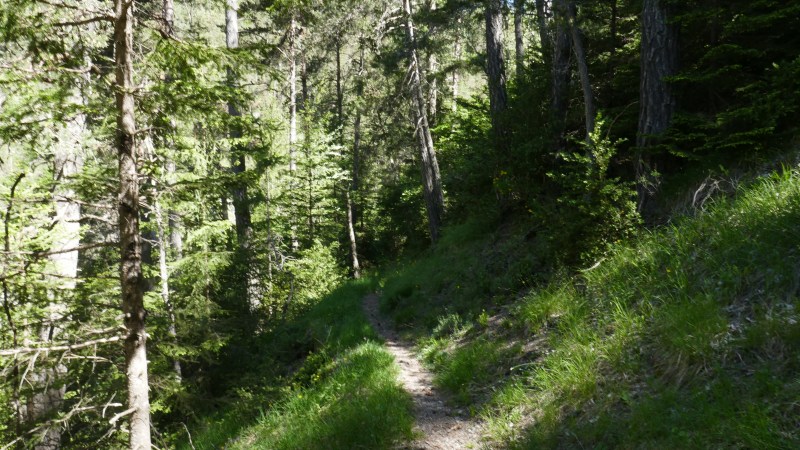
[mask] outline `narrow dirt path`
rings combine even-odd
[[[364,298],[363,307],[370,322],[376,331],[385,339],[388,350],[395,358],[400,370],[399,380],[412,397],[414,402],[414,411],[416,423],[414,431],[419,437],[414,441],[398,448],[409,450],[443,450],[478,449],[482,425],[478,420],[469,417],[462,411],[448,406],[444,395],[433,387],[433,374],[426,370],[414,355],[410,343],[402,342],[388,320],[382,317],[379,311],[379,295],[371,294]]]

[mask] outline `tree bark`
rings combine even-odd
[[[502,12],[503,0],[487,0],[485,12],[487,61],[486,66],[488,81],[492,127],[496,146],[498,151],[503,152],[505,144],[505,131],[502,122],[502,116],[507,107],[506,75],[504,55],[503,17]]]
[[[462,55],[461,30],[462,19],[459,16],[456,20],[456,32],[453,47],[453,58],[456,63],[456,67],[453,69],[451,77],[451,84],[452,102],[451,109],[453,113],[457,112],[458,106],[459,87],[460,77],[458,66],[460,62]]]
[[[438,241],[444,212],[444,200],[440,174],[433,141],[427,116],[426,106],[421,84],[422,79],[413,22],[411,4],[410,0],[403,0],[403,6],[406,17],[406,32],[410,47],[411,78],[410,82],[414,104],[414,114],[416,122],[416,132],[420,145],[421,168],[423,189],[427,213],[430,236],[431,240],[434,244]]]
[[[657,181],[652,175],[652,160],[643,150],[658,143],[661,135],[669,128],[677,105],[675,97],[667,78],[676,74],[678,66],[678,28],[670,22],[670,12],[663,0],[645,0],[643,5],[642,22],[640,96],[640,109],[637,139],[638,155],[636,165],[636,171],[638,202],[637,206],[640,213],[645,209],[647,203],[657,191]]]
[[[336,68],[336,96],[337,118],[337,130],[338,136],[343,142],[344,130],[343,131],[344,124],[344,93],[341,60],[341,42],[342,36],[337,36],[335,42]]]
[[[251,312],[257,311],[259,305],[257,289],[257,281],[251,276],[251,267],[253,232],[247,184],[243,176],[246,170],[246,157],[243,151],[245,145],[241,142],[243,135],[241,125],[235,122],[230,131],[230,137],[234,143],[231,157],[232,169],[236,181],[232,196],[236,231],[239,250],[244,258],[245,271],[243,291],[245,295],[247,304]],[[227,0],[226,19],[226,45],[228,49],[236,49],[239,45],[238,16],[238,0]],[[236,120],[242,116],[239,106],[231,101],[228,105],[228,114]],[[237,83],[233,70],[228,69],[229,84],[236,87]]]
[[[39,336],[41,342],[51,342],[57,338],[62,331],[57,321],[63,320],[67,310],[66,295],[75,288],[78,271],[78,249],[80,245],[80,227],[81,205],[75,201],[76,192],[65,184],[80,172],[83,164],[82,149],[86,124],[86,114],[80,113],[67,122],[62,136],[54,150],[54,181],[55,225],[54,230],[58,235],[51,248],[50,259],[58,288],[55,292],[50,292],[51,300],[48,313],[48,320],[42,328]],[[29,375],[29,379],[38,387],[42,386],[43,392],[35,394],[28,403],[27,412],[30,420],[37,420],[55,411],[61,406],[65,392],[65,387],[53,387],[58,384],[57,378],[65,376],[66,368],[62,364],[55,367],[48,367]],[[58,427],[50,427],[44,433],[40,442],[33,447],[38,450],[57,449],[61,447],[61,433]],[[74,102],[81,102],[77,94]]]
[[[514,23],[516,59],[516,76],[519,77],[524,73],[525,57],[524,32],[525,0],[514,0]]]
[[[167,262],[167,245],[165,229],[158,193],[154,194],[154,210],[156,221],[159,252],[160,293],[167,312],[169,321],[168,330],[169,335],[174,344],[178,343],[175,311],[170,299],[169,286],[169,272]],[[182,377],[182,370],[180,362],[177,358],[173,358],[173,369],[179,382]]]
[[[571,47],[566,0],[553,0],[552,5],[554,15],[555,33],[552,66],[552,108],[554,120],[554,126],[556,137],[559,147],[563,147],[564,134],[569,94],[570,66],[570,53]]]
[[[115,91],[117,114],[116,147],[118,152],[120,184],[119,205],[120,273],[122,305],[126,328],[125,351],[126,375],[128,386],[128,406],[132,413],[130,417],[130,449],[135,450],[147,450],[151,449],[149,392],[147,364],[145,323],[146,313],[143,303],[140,235],[139,230],[139,191],[135,137],[136,133],[132,53],[133,49],[133,2],[126,0],[115,0],[114,40],[115,44]]]
[[[242,180],[242,176],[246,170],[246,158],[240,141],[243,136],[241,126],[235,123],[230,130],[230,137],[234,142],[233,146],[235,150],[231,159],[233,172],[237,179],[233,192],[233,202],[237,239],[240,250],[248,254],[251,249],[253,235],[249,201],[246,183]],[[226,45],[228,49],[236,49],[239,45],[238,18],[238,0],[227,0],[226,21]],[[229,101],[228,108],[229,115],[237,119],[242,115],[237,104]],[[236,83],[233,71],[229,70],[229,81],[234,87]]]
[[[14,424],[17,435],[22,436],[22,423],[25,413],[25,409],[22,405],[20,397],[20,374],[18,357],[15,353],[13,359],[10,383],[12,387],[11,399],[15,417]],[[4,217],[4,243],[3,247],[5,256],[4,264],[11,265],[11,249],[10,226],[15,192],[19,184],[25,176],[25,173],[20,173],[12,184],[10,189],[8,202]],[[19,348],[20,344],[19,339],[19,332],[12,311],[12,304],[11,291],[6,277],[1,280],[3,295],[3,309],[5,314],[6,326],[11,332],[12,341],[11,342],[14,348]]]
[[[356,280],[360,278],[360,264],[358,259],[357,244],[354,226],[353,209],[353,205],[351,197],[350,190],[346,190],[347,221],[349,242],[350,242],[351,258],[353,276]]]
[[[293,13],[290,23],[289,38],[289,91],[289,155],[290,191],[296,190],[295,181],[297,167],[296,158],[296,150],[298,139],[297,128],[297,51],[296,20]],[[299,242],[297,234],[297,225],[296,208],[292,208],[291,217],[291,247],[294,252],[299,251]]]
[[[551,43],[551,39],[550,39],[547,25],[545,9],[545,0],[536,0],[535,4],[537,12],[538,33],[540,42],[541,54],[546,66],[549,65],[551,50],[550,51]]]
[[[170,245],[174,253],[174,259],[179,260],[183,258],[183,240],[182,238],[183,228],[180,216],[178,215],[177,211],[170,209],[168,212],[168,225],[170,232]],[[173,185],[175,181],[176,166],[174,161],[167,161],[167,177],[169,185]]]
[[[568,9],[569,23],[572,40],[572,45],[576,58],[584,100],[586,133],[586,143],[592,144],[592,135],[595,129],[595,113],[594,97],[589,76],[589,71],[585,49],[583,31],[578,27],[577,16],[577,7],[575,2],[570,2]]]
[[[429,50],[428,54],[427,69],[430,77],[428,101],[428,114],[429,120],[432,126],[435,126],[438,113],[438,67],[439,67],[437,58],[434,50]],[[428,0],[428,7],[431,12],[437,11],[437,0]]]
[[[358,192],[359,186],[361,130],[361,124],[362,116],[361,105],[357,103],[356,107],[353,134],[353,148],[351,176],[351,183],[350,188],[346,192],[347,224],[347,229],[350,246],[351,260],[351,266],[353,273],[353,277],[356,279],[360,278],[360,265],[358,257],[357,238],[355,230],[356,214],[356,208],[352,195]],[[363,96],[364,86],[363,74],[364,70],[364,49],[362,46],[356,82],[356,95],[359,99]]]
[[[175,35],[174,22],[174,4],[173,0],[163,0],[162,7],[163,33],[168,37],[172,37]]]

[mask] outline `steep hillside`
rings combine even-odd
[[[434,252],[408,266],[396,269],[384,284],[384,308],[417,339],[420,352],[436,372],[436,383],[472,412],[489,420],[491,448],[797,448],[800,443],[800,327],[798,313],[800,289],[800,179],[795,171],[759,181],[737,193],[735,200],[717,200],[705,211],[640,236],[631,243],[620,243],[607,257],[577,274],[536,275],[536,242],[527,230],[508,229],[483,235],[474,225],[453,230]]]

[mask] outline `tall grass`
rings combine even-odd
[[[499,273],[487,266],[500,262],[513,272],[516,264],[501,254],[518,255],[517,246],[537,247],[513,233],[455,245],[441,245],[433,255],[386,282],[388,301],[401,320],[423,315],[403,312],[430,302],[438,316],[425,321],[429,334],[440,323],[460,324],[420,338],[420,349],[437,373],[438,384],[488,419],[494,446],[517,448],[800,448],[800,280],[800,178],[789,172],[760,181],[740,191],[734,200],[719,199],[703,213],[678,220],[618,248],[597,266],[574,275],[552,276],[548,285],[536,287],[520,299],[505,295],[494,326],[484,326],[475,311],[496,306],[499,287],[514,293],[525,288],[523,271],[487,283],[482,274]],[[449,311],[447,301],[457,289],[478,297],[467,301],[457,299]]]
[[[305,315],[264,337],[263,347],[265,352],[287,355],[301,353],[302,357],[293,364],[287,359],[282,363],[294,368],[282,377],[271,376],[258,382],[267,388],[241,389],[238,400],[205,417],[193,429],[192,443],[196,449],[384,449],[410,437],[413,422],[410,397],[396,382],[397,370],[392,357],[382,346],[363,314],[361,306],[362,297],[376,287],[370,280],[348,283],[322,299]],[[187,438],[181,448],[191,448]]]

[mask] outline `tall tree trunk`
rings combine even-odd
[[[337,118],[337,132],[341,141],[343,141],[344,131],[343,129],[344,125],[344,92],[341,59],[341,42],[342,36],[340,35],[336,37],[335,44],[336,68],[336,96]]]
[[[356,280],[360,278],[360,264],[358,258],[357,244],[354,223],[354,209],[351,197],[351,190],[347,190],[346,193],[347,221],[348,234],[350,245],[353,276]]]
[[[537,14],[538,31],[542,56],[546,66],[548,66],[551,58],[551,40],[547,25],[545,9],[545,0],[536,0],[535,3]]]
[[[638,195],[638,211],[643,212],[649,199],[656,193],[657,182],[652,175],[652,158],[643,150],[659,143],[660,136],[669,128],[676,108],[676,99],[667,78],[676,74],[678,66],[678,28],[670,22],[670,13],[663,0],[644,0],[642,18],[640,101],[640,109],[637,139],[638,154],[636,166],[637,191]]]
[[[154,193],[154,210],[157,228],[157,233],[159,252],[160,293],[168,315],[169,322],[168,329],[168,333],[173,344],[178,343],[175,311],[170,299],[169,288],[169,272],[167,262],[167,242],[162,212],[158,193]],[[173,369],[179,382],[182,377],[182,370],[180,362],[177,358],[173,358]]]
[[[406,17],[406,31],[411,51],[410,55],[411,75],[411,87],[414,104],[414,114],[416,122],[416,131],[420,144],[421,167],[423,190],[425,201],[431,240],[434,244],[438,241],[444,212],[444,200],[438,163],[428,120],[425,101],[421,84],[422,79],[412,16],[411,0],[403,0],[403,6]]]
[[[514,26],[515,38],[516,76],[519,77],[524,73],[525,55],[524,32],[525,0],[514,0]]]
[[[298,140],[297,129],[297,44],[297,37],[296,33],[297,29],[296,20],[293,13],[290,23],[289,38],[289,86],[290,90],[289,99],[289,160],[290,192],[296,189],[295,181],[297,167],[296,160],[296,149]],[[299,243],[297,233],[297,205],[293,205],[291,209],[291,245],[294,252],[299,251]]]
[[[168,37],[172,37],[175,35],[174,22],[174,4],[173,0],[163,0],[162,7],[163,33]]]
[[[174,253],[174,259],[179,260],[183,258],[183,244],[182,233],[183,228],[180,216],[177,211],[170,209],[168,211],[168,225],[170,232],[170,246]],[[170,186],[174,185],[175,181],[176,166],[174,161],[167,161],[167,179]]]
[[[431,126],[435,126],[438,113],[438,67],[439,67],[437,58],[434,50],[430,50],[428,53],[427,69],[430,77],[428,101],[428,116]],[[428,0],[428,7],[429,11],[434,12],[437,10],[437,0]]]
[[[167,211],[170,234],[170,243],[176,260],[182,259],[183,255],[182,226],[178,212],[171,210]],[[174,5],[173,0],[163,0],[162,11],[163,18],[164,34],[168,37],[175,37],[175,24]],[[171,187],[175,182],[176,165],[174,160],[170,159],[166,163],[166,168],[167,182]],[[167,73],[165,77],[166,82],[171,82],[172,78],[171,74]],[[170,133],[174,128],[174,123],[170,122]]]
[[[359,186],[360,156],[361,132],[361,124],[362,116],[361,105],[357,102],[355,110],[355,116],[353,132],[353,148],[351,176],[351,183],[349,189],[346,190],[347,230],[350,245],[351,261],[351,266],[353,273],[353,277],[356,279],[360,278],[360,265],[358,257],[357,238],[355,230],[356,214],[356,206],[352,196],[358,192]],[[359,66],[356,82],[356,97],[359,99],[363,96],[364,86],[363,74],[364,70],[364,48],[361,47]],[[337,63],[337,71],[341,68]],[[337,73],[337,77],[341,76]]]
[[[155,231],[151,224],[151,209],[146,205],[140,214],[141,228],[140,226],[141,238],[141,261],[144,269],[143,273],[150,273],[149,268],[154,267],[153,251],[154,245],[158,239]],[[155,147],[152,134],[147,133],[136,143],[142,147],[137,150],[138,159],[143,159],[149,163],[155,161]],[[145,197],[154,190],[155,183],[150,172],[145,176],[139,191]],[[156,282],[155,277],[145,276],[143,283],[143,291],[146,293],[153,292]]]
[[[586,133],[586,143],[592,144],[592,135],[595,129],[595,114],[594,97],[589,76],[589,71],[585,49],[583,31],[578,27],[577,16],[577,7],[575,2],[570,2],[568,9],[573,50],[575,54],[579,73],[584,100]]]
[[[458,103],[460,75],[458,66],[462,57],[461,28],[462,19],[460,16],[456,20],[456,32],[453,47],[453,58],[457,66],[453,69],[451,77],[451,84],[452,102],[451,109],[453,113],[457,112],[458,107]]]
[[[568,14],[566,0],[552,0],[555,26],[554,47],[552,65],[552,108],[554,120],[555,137],[559,147],[563,147],[564,133],[569,95],[570,65],[570,58],[571,42],[568,22],[567,18]]]
[[[120,187],[118,216],[119,221],[121,297],[127,335],[125,342],[126,375],[128,386],[128,405],[130,413],[130,449],[135,450],[147,450],[151,449],[149,392],[147,364],[145,320],[146,314],[143,303],[140,232],[139,227],[139,191],[135,137],[136,133],[132,53],[133,49],[133,2],[126,0],[115,0],[114,40],[115,44],[115,91],[117,114],[116,147],[118,152]]]
[[[14,411],[14,427],[18,436],[22,436],[22,424],[25,414],[25,409],[22,404],[20,396],[20,365],[18,359],[18,355],[14,355],[12,365],[11,376],[9,381],[12,387],[11,397],[12,407]],[[10,187],[9,198],[5,212],[4,219],[4,243],[3,247],[5,258],[4,262],[7,266],[11,266],[12,250],[10,232],[10,226],[15,192],[19,184],[26,175],[21,172]],[[3,301],[3,311],[5,314],[6,326],[11,332],[11,342],[14,348],[19,347],[20,343],[19,336],[19,332],[13,316],[12,299],[11,297],[12,293],[8,283],[8,279],[4,277],[0,281],[2,285]],[[17,449],[21,446],[17,444]]]
[[[78,251],[68,249],[77,249],[80,243],[80,224],[81,206],[75,199],[77,194],[68,184],[81,170],[83,163],[82,151],[86,122],[86,114],[80,113],[68,121],[54,150],[54,202],[55,210],[54,227],[57,237],[52,246],[50,259],[57,289],[49,294],[51,299],[46,321],[40,331],[40,342],[47,342],[57,339],[62,330],[58,323],[65,318],[69,293],[75,288],[78,271]],[[30,374],[28,378],[36,388],[42,388],[42,392],[34,394],[28,401],[27,410],[28,419],[32,421],[40,419],[58,410],[62,403],[66,388],[59,386],[58,378],[65,376],[66,367],[58,363],[55,367],[45,367]],[[34,448],[38,450],[47,450],[61,448],[61,432],[58,426],[48,428]],[[74,102],[81,102],[80,96],[75,94]]]
[[[497,150],[501,152],[505,149],[505,132],[502,122],[502,116],[507,107],[506,76],[504,56],[503,16],[502,14],[503,0],[487,0],[485,12],[487,62],[486,66],[488,81],[492,127]]]
[[[240,141],[243,136],[241,126],[235,122],[230,131],[230,137],[234,142],[233,146],[235,150],[232,155],[232,170],[237,179],[233,192],[233,203],[236,226],[237,238],[239,248],[248,256],[251,249],[253,232],[252,227],[247,187],[241,176],[246,170],[246,158]],[[239,45],[238,18],[238,0],[227,0],[226,21],[226,45],[228,49],[236,49]],[[237,119],[242,116],[239,106],[229,101],[228,108],[229,115]],[[236,82],[233,70],[228,70],[229,82],[235,87]]]

